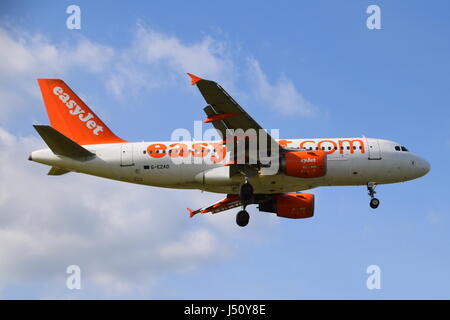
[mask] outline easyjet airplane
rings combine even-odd
[[[41,125],[34,126],[49,148],[32,152],[28,159],[51,166],[48,175],[61,175],[70,172],[77,172],[126,182],[167,188],[194,189],[226,194],[226,198],[197,210],[188,209],[191,217],[198,213],[216,213],[237,207],[243,208],[237,213],[236,221],[239,226],[247,226],[250,217],[246,210],[247,205],[257,204],[260,211],[275,213],[278,217],[291,218],[308,218],[314,215],[314,195],[302,191],[322,186],[367,185],[371,208],[377,208],[380,202],[375,196],[375,185],[400,182],[418,178],[424,175],[431,169],[426,160],[414,154],[397,142],[366,137],[317,139],[275,139],[260,127],[221,86],[214,82],[190,75],[193,85],[197,86],[208,105],[204,108],[207,118],[205,123],[211,123],[220,134],[221,140],[201,141],[182,141],[128,142],[116,136],[102,121],[61,79],[38,79],[51,126]],[[229,135],[234,130],[245,133]],[[250,147],[252,138],[258,142]]]

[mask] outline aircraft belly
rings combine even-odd
[[[351,165],[351,161],[348,157],[346,158],[329,158],[327,162],[327,172],[323,180],[324,185],[344,185],[349,183],[351,172],[350,174]]]

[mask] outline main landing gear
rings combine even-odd
[[[239,195],[241,200],[243,204],[243,210],[239,211],[236,216],[236,222],[240,227],[244,227],[248,225],[249,219],[250,217],[248,213],[245,209],[247,204],[252,200],[253,196],[253,188],[251,184],[247,181],[245,183],[241,185]]]
[[[241,201],[246,202],[252,199],[253,195],[253,189],[252,185],[248,182],[246,181],[245,183],[241,185],[239,194],[240,196]]]
[[[374,209],[375,209],[379,206],[380,202],[379,199],[375,198],[374,196],[376,192],[375,190],[376,184],[373,182],[368,182],[367,185],[368,193],[371,198],[370,203],[370,207]]]
[[[248,213],[244,207],[244,209],[238,212],[236,216],[236,222],[238,226],[243,227],[247,226],[250,217]]]

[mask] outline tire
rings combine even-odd
[[[379,206],[380,202],[379,199],[375,198],[372,198],[370,202],[370,207],[374,209],[375,209]]]
[[[244,183],[240,188],[240,192],[239,194],[240,198],[242,201],[246,201],[250,200],[253,196],[253,188],[251,184],[249,183]]]
[[[243,210],[242,210],[238,212],[236,216],[236,222],[238,226],[243,227],[247,226],[248,225],[250,216],[249,215],[247,211]]]

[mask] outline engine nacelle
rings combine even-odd
[[[323,150],[312,151],[303,150],[299,151],[288,151],[283,154],[281,160],[281,171],[288,176],[296,177],[301,178],[315,178],[324,176],[326,172],[327,155]]]
[[[306,218],[312,217],[314,213],[314,195],[307,193],[287,193],[274,196],[272,199],[266,202],[259,204],[259,211],[270,212],[276,213],[280,217],[295,219]]]

